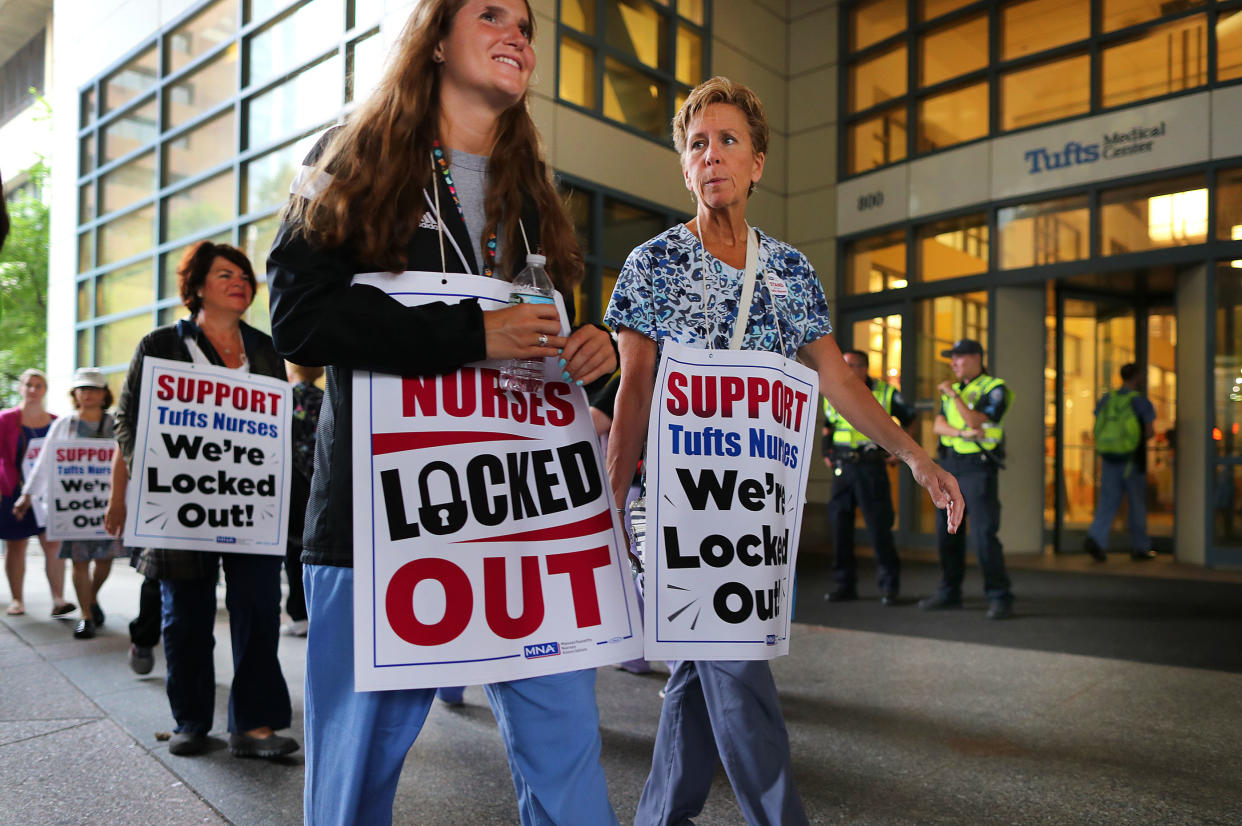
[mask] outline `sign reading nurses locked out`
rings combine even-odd
[[[647,442],[647,488],[645,656],[649,659],[734,660],[768,659],[788,653],[793,581],[818,390],[815,372],[773,353],[746,351],[704,351],[665,341],[653,402]]]
[[[100,439],[75,439],[57,441],[52,448],[51,465],[46,501],[48,506],[47,537],[50,541],[97,539],[109,538],[104,526],[104,518],[111,489],[113,460],[116,450],[115,441]]]
[[[128,546],[283,555],[285,551],[289,498],[291,391],[286,381],[220,367],[147,357],[144,362],[131,481],[127,490],[127,517],[124,540]]]
[[[356,371],[353,384],[355,686],[361,691],[495,682],[607,665],[642,655],[641,625],[611,495],[583,389],[562,381],[549,363],[542,394],[507,392],[498,388],[499,362],[480,362],[443,376],[398,376]],[[408,273],[357,275],[355,282],[372,284],[408,305],[475,298],[486,311],[507,306],[509,283],[467,275]]]

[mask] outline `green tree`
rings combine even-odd
[[[17,402],[16,383],[22,371],[30,367],[43,367],[46,355],[48,259],[49,255],[49,207],[34,194],[42,191],[48,179],[48,168],[42,159],[27,171],[32,186],[24,188],[22,194],[8,205],[11,223],[10,234],[0,254],[0,405],[9,406]]]

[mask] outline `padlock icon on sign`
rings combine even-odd
[[[461,495],[460,484],[455,471],[451,465],[443,461],[432,461],[421,470],[418,480],[418,489],[421,505],[418,512],[421,525],[428,532],[435,535],[444,535],[453,533],[461,529],[468,517],[467,504]],[[433,502],[431,491],[431,476],[438,471],[447,479],[450,497],[447,501]]]

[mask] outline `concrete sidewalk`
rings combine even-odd
[[[901,635],[796,625],[791,655],[774,663],[793,746],[796,778],[812,822],[879,824],[973,823],[1232,824],[1242,822],[1242,674]],[[50,599],[41,590],[40,562],[31,557],[26,617],[2,617],[0,645],[0,822],[17,824],[148,823],[300,824],[303,753],[282,761],[236,760],[225,751],[225,703],[232,664],[222,595],[217,630],[217,711],[212,750],[195,758],[172,757],[155,735],[173,727],[164,694],[162,655],[152,674],[141,678],[128,670],[126,624],[136,610],[139,577],[119,564],[101,596],[108,623],[91,642],[71,639],[72,622],[49,619]],[[402,774],[393,822],[436,825],[517,823],[517,812],[503,748],[481,688],[470,687],[462,709],[436,704]],[[635,676],[611,668],[598,671],[605,769],[620,822],[631,822],[649,764],[663,674]],[[299,741],[305,640],[282,638],[281,657],[299,723],[291,732]],[[741,824],[743,819],[720,772],[699,824]]]

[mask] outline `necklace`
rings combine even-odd
[[[437,139],[433,143],[432,151],[436,164],[444,179],[455,204],[461,217],[465,220],[464,210],[458,196],[444,151]],[[486,242],[486,250],[483,263],[483,276],[492,277],[497,248],[497,233],[493,230],[489,235]]]

